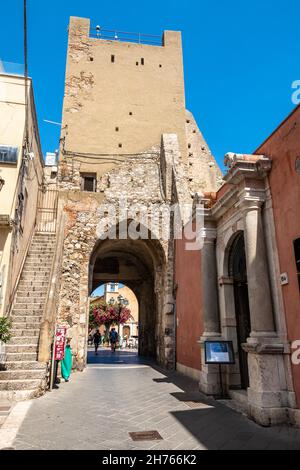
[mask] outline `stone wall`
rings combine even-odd
[[[182,61],[181,37],[179,32],[165,31],[162,46],[154,46],[96,39],[90,38],[90,20],[72,17],[69,32],[69,41],[58,179],[60,195],[60,214],[64,219],[64,249],[58,310],[59,320],[68,326],[78,369],[85,366],[88,313],[88,300],[93,282],[95,259],[116,252],[124,264],[124,254],[128,253],[127,264],[133,256],[149,273],[142,283],[130,278],[130,285],[139,299],[141,310],[141,333],[144,350],[153,349],[153,341],[146,341],[147,330],[155,329],[155,346],[157,359],[167,367],[175,367],[174,284],[174,218],[163,219],[162,215],[173,203],[191,204],[196,192],[206,190],[215,191],[219,184],[217,180],[220,174],[206,144],[191,115],[186,113]],[[100,240],[102,234],[119,227],[113,219],[113,212],[123,220],[122,211],[138,204],[142,211],[131,211],[129,218],[142,228],[146,225],[151,236],[148,240],[123,240],[119,232],[114,243]],[[82,178],[85,173],[93,173],[97,179],[96,191],[92,193],[82,191]],[[160,206],[162,210],[158,217],[152,206]],[[186,223],[186,214],[182,212],[182,223]],[[188,148],[187,139],[193,147]],[[194,155],[187,157],[188,151]]]
[[[81,163],[74,158],[68,161],[64,160],[60,163],[59,178],[61,208],[65,218],[64,248],[59,307],[59,321],[68,325],[68,333],[73,339],[73,349],[78,367],[82,368],[85,362],[89,288],[90,282],[90,266],[92,253],[99,242],[99,221],[106,222],[108,227],[115,225],[108,208],[104,215],[99,210],[100,206],[116,208],[116,215],[120,214],[119,202],[122,197],[127,208],[140,204],[146,211],[149,225],[159,240],[146,240],[149,247],[149,254],[141,254],[141,258],[153,257],[153,276],[154,282],[152,294],[147,286],[147,295],[156,299],[157,313],[153,320],[156,333],[156,347],[158,359],[168,367],[174,366],[174,319],[173,296],[173,277],[174,251],[171,226],[170,231],[170,239],[165,239],[162,235],[165,229],[163,219],[154,217],[152,210],[153,206],[163,204],[165,209],[174,202],[171,197],[174,180],[172,175],[176,164],[179,174],[180,165],[174,157],[180,155],[178,143],[176,136],[164,136],[162,142],[162,151],[152,150],[139,156],[133,155],[120,162],[116,162],[113,169],[101,176],[102,185],[95,194],[80,191],[80,177]],[[130,217],[143,224],[144,220],[139,213]],[[184,200],[191,199],[188,193]],[[165,160],[163,156],[168,155],[169,159]],[[143,324],[139,330],[143,331]],[[171,196],[166,199],[166,194]],[[168,223],[172,223],[171,218]]]

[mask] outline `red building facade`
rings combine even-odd
[[[300,365],[297,365],[297,341],[300,337],[299,256],[300,216],[300,107],[297,107],[253,155],[233,154],[226,155],[225,162],[228,168],[224,184],[216,194],[205,194],[197,200],[204,204],[205,219],[203,234],[204,247],[198,252],[185,251],[184,241],[177,241],[175,266],[176,276],[177,350],[177,368],[184,373],[199,379],[200,388],[204,393],[213,395],[220,393],[220,383],[217,366],[204,364],[204,344],[208,339],[233,341],[235,364],[223,367],[223,380],[233,400],[239,403],[252,418],[264,425],[286,422],[300,423]]]

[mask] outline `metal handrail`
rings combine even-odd
[[[98,28],[91,29],[90,33],[90,37],[99,39],[119,41],[130,42],[141,44],[145,44],[152,45],[162,46],[163,44],[162,36],[157,35],[147,34],[136,32],[128,32],[116,30],[112,30],[104,29],[98,27]]]

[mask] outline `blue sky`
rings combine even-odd
[[[107,2],[96,0],[28,0],[29,32],[29,71],[33,78],[43,151],[54,151],[58,146],[59,128],[43,122],[43,118],[60,122],[64,84],[65,60],[67,42],[67,29],[69,16],[91,17],[93,27],[99,24],[104,28],[159,34],[165,29],[182,30],[183,38],[187,108],[192,111],[213,153],[221,164],[227,151],[252,152],[274,129],[294,107],[291,100],[291,83],[300,78],[300,30],[299,25],[300,1],[256,0],[249,1],[235,0],[204,0],[159,0],[143,1],[132,0]],[[5,61],[23,63],[22,42],[22,0],[10,0],[1,4],[0,58]]]

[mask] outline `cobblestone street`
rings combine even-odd
[[[130,351],[118,352],[114,355],[108,351],[101,351],[96,358],[92,352],[89,353],[89,365],[83,373],[74,374],[69,383],[62,383],[58,389],[33,402],[13,444],[14,449],[49,449],[110,450],[161,449],[165,450],[226,449],[300,449],[300,430],[286,427],[263,428],[220,403],[203,397],[199,394],[196,383],[176,373],[166,373],[153,364],[138,358],[135,352]],[[159,441],[137,442],[132,441],[129,433],[138,431],[158,431],[163,439]]]

